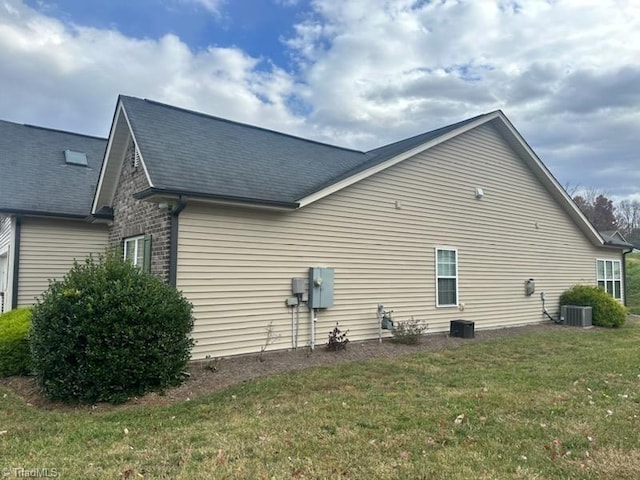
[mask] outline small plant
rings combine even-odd
[[[219,359],[210,355],[206,355],[205,360],[203,363],[203,368],[207,370],[212,372],[216,372],[218,369],[218,365]]]
[[[326,346],[326,351],[334,351],[345,350],[349,341],[348,337],[347,339],[348,330],[343,332],[338,328],[338,322],[336,322],[336,327],[329,333],[328,338],[328,342]]]
[[[278,339],[281,335],[274,335],[273,322],[272,320],[268,325],[266,329],[266,336],[265,343],[261,347],[258,358],[262,363],[264,360],[263,355],[267,348]]]
[[[409,321],[399,322],[392,331],[393,339],[394,342],[411,345],[415,345],[419,343],[421,337],[427,329],[429,327],[421,321],[416,319],[412,316]]]
[[[560,301],[561,305],[592,306],[592,321],[593,325],[605,327],[619,327],[624,324],[627,314],[626,308],[605,291],[597,287],[585,285],[577,285],[561,294]]]
[[[25,308],[10,311],[4,314],[0,315],[0,377],[29,374],[31,370],[30,352],[28,336],[31,324],[31,309]]]

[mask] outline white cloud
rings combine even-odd
[[[273,0],[282,7],[311,9],[297,14],[292,36],[283,40],[283,46],[291,56],[296,68],[274,64],[267,58],[257,58],[236,47],[213,46],[199,50],[190,49],[177,35],[168,34],[157,40],[129,38],[117,31],[66,24],[29,8],[18,0],[0,0],[0,92],[0,114],[6,118],[106,135],[117,93],[136,95],[342,145],[369,148],[498,108],[503,110],[561,181],[616,190],[620,197],[639,192],[637,182],[628,175],[615,176],[615,171],[637,169],[637,133],[640,129],[640,97],[637,86],[640,79],[640,2],[633,0],[476,0],[472,1],[360,0],[312,0],[307,8],[288,0]],[[224,0],[163,0],[170,3],[188,3],[224,17]]]
[[[620,130],[621,122],[635,132],[640,131],[640,96],[638,92],[640,45],[640,3],[632,1],[563,0],[546,3],[538,0],[452,1],[427,2],[380,0],[316,0],[313,4],[315,15],[296,26],[296,35],[285,42],[296,53],[306,86],[303,97],[312,107],[310,122],[327,127],[327,135],[334,135],[360,147],[373,146],[495,109],[503,109],[543,158],[564,182],[579,174],[581,183],[616,182],[611,172],[598,173],[614,160],[621,170],[632,168],[636,139]],[[634,188],[623,183],[624,173],[616,179],[624,190]]]
[[[104,30],[63,24],[58,20],[46,17],[13,0],[0,4],[0,62],[4,72],[0,79],[0,111],[9,112],[14,116],[4,119],[47,125],[101,135],[107,134],[117,94],[122,93],[153,99],[234,119],[261,125],[279,126],[284,129],[293,129],[302,121],[288,112],[286,102],[294,87],[294,81],[281,69],[250,56],[236,48],[211,47],[195,53],[175,35],[167,34],[158,40],[129,38],[114,30]]]
[[[635,24],[627,19],[639,10],[632,3],[610,2],[586,3],[525,1],[521,2],[425,2],[372,0],[344,2],[321,0],[315,2],[316,16],[297,27],[297,36],[287,42],[305,60],[308,101],[316,107],[314,114],[319,122],[352,124],[365,120],[387,126],[389,120],[408,116],[417,122],[441,106],[455,116],[508,106],[517,111],[548,107],[550,93],[566,93],[566,88],[583,74],[617,76],[617,71],[637,59],[640,35]]]

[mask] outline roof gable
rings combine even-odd
[[[82,218],[89,215],[104,154],[106,143],[105,139],[56,130],[4,121],[0,121],[0,212],[63,216]],[[65,150],[86,155],[86,165],[72,164],[65,161]]]
[[[607,244],[620,246],[630,248],[634,248],[633,244],[629,243],[622,234],[619,230],[611,230],[607,231],[601,231],[599,232],[602,237]]]
[[[481,115],[366,152],[337,147],[154,102],[126,96],[120,96],[109,141],[109,145],[94,204],[94,211],[111,204],[123,154],[110,154],[114,145],[133,139],[139,150],[151,188],[146,192],[138,192],[139,198],[155,195],[183,195],[192,197],[294,208],[303,207],[450,139],[490,122],[551,194],[595,245],[602,246],[604,241],[553,176],[501,111]]]
[[[120,96],[111,130],[106,158],[93,208],[94,212],[112,203],[125,145],[132,139],[138,148],[151,187],[149,192],[141,192],[142,196],[154,194],[177,194],[249,203],[297,207],[328,187],[339,184],[347,178],[383,162],[389,158],[429,139],[442,137],[472,119],[367,152],[334,146],[159,103],[127,96]]]

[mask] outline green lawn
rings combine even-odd
[[[54,469],[59,478],[170,478],[174,479],[245,478],[389,479],[393,478],[500,479],[640,479],[640,324],[632,323],[616,330],[551,327],[547,332],[477,343],[446,351],[418,354],[399,359],[335,365],[248,383],[193,401],[164,407],[121,407],[109,412],[84,408],[68,411],[48,411],[29,406],[6,390],[0,390],[0,467],[13,478],[19,469]]]

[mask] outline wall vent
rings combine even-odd
[[[561,323],[570,326],[576,326],[585,328],[592,326],[592,307],[578,306],[565,305],[561,307],[561,315],[560,317]]]
[[[134,142],[132,142],[129,147],[128,152],[129,161],[131,162],[131,166],[135,169],[137,169],[140,164],[140,159],[141,159],[139,151]]]

